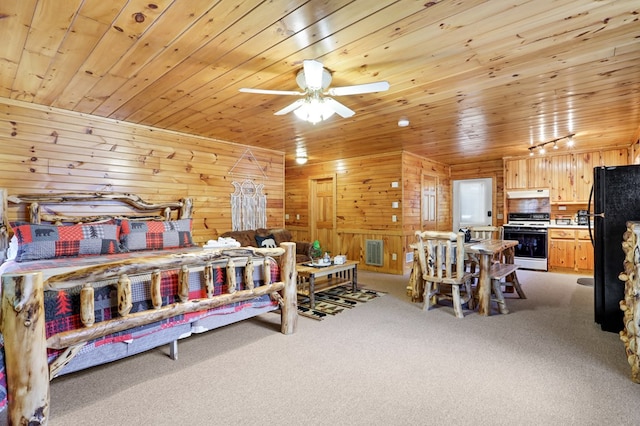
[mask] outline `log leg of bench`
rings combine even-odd
[[[49,370],[47,362],[43,281],[41,272],[36,272],[17,275],[3,275],[2,280],[2,318],[0,326],[4,339],[4,344],[8,397],[9,423],[13,425],[44,425],[48,424],[50,398],[49,389]]]
[[[507,314],[509,313],[501,288],[501,284],[500,279],[492,279],[492,285],[493,291],[495,295],[495,299],[498,305],[499,312],[502,314]]]
[[[514,271],[506,277],[506,281],[512,285],[520,298],[522,299],[526,299],[526,296],[520,285],[516,272]]]

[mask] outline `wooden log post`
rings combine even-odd
[[[265,285],[267,285],[271,283],[271,260],[267,257],[265,257],[263,264],[263,281]]]
[[[236,275],[235,268],[235,264],[232,258],[229,258],[226,267],[226,271],[227,275],[226,279],[227,287],[227,293],[231,294],[235,293],[237,288]]]
[[[190,198],[185,198],[181,200],[182,205],[179,210],[179,217],[180,219],[191,218],[193,209],[193,198],[188,197]]]
[[[132,308],[131,282],[127,274],[122,274],[119,278],[117,286],[118,312],[120,316],[124,316],[128,314]]]
[[[80,295],[80,311],[81,321],[84,326],[92,326],[95,322],[95,310],[94,293],[94,289],[90,284],[86,284],[81,288]]]
[[[178,289],[178,295],[179,301],[183,303],[189,301],[189,269],[187,265],[183,265],[180,270],[178,284],[179,282]]]
[[[49,370],[47,362],[43,282],[42,273],[34,272],[21,275],[2,275],[2,320],[0,328],[4,337],[5,360],[8,394],[8,409],[9,423],[13,425],[44,425],[48,424],[50,398],[49,391]]]
[[[151,286],[150,290],[152,303],[154,309],[159,309],[162,305],[161,282],[161,273],[159,269],[157,269],[152,272],[151,277]]]
[[[286,251],[281,260],[281,275],[280,279],[284,282],[284,288],[281,293],[283,300],[281,308],[281,332],[284,334],[290,334],[294,333],[297,326],[298,313],[297,308],[297,282],[296,259],[296,244],[292,242],[284,242],[279,245]]]
[[[247,263],[246,263],[244,271],[244,275],[245,289],[253,289],[255,286],[253,279],[254,267],[253,259],[250,255],[247,259]]]
[[[30,221],[30,223],[35,224],[40,224],[41,222],[40,211],[40,207],[38,203],[34,202],[29,205]]]
[[[620,302],[620,308],[623,312],[623,317],[624,329],[618,333],[625,346],[625,353],[629,364],[631,368],[631,380],[636,383],[640,383],[640,260],[637,256],[638,249],[640,248],[640,222],[630,222],[627,222],[627,229],[623,236],[622,250],[625,254],[625,258],[623,263],[624,271],[619,275],[619,279],[624,282],[625,289],[624,293],[624,297]]]
[[[213,268],[212,263],[208,262],[205,266],[203,273],[205,282],[207,298],[213,297],[214,293],[214,285]]]

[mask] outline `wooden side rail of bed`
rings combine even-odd
[[[279,303],[281,315],[281,333],[293,334],[297,321],[295,243],[282,243],[281,248],[263,249],[216,249],[189,253],[154,256],[110,262],[43,279],[42,272],[2,275],[2,302],[0,323],[4,339],[6,369],[9,397],[9,417],[11,424],[47,424],[49,403],[49,381],[75,354],[84,344],[94,339],[183,314],[211,309],[234,302],[248,300],[268,294]],[[84,327],[45,337],[44,291],[81,286],[81,317]],[[159,272],[163,270],[180,270],[180,281],[186,283],[188,272],[198,268],[203,271],[207,297],[189,300],[188,288],[179,283],[179,302],[162,306],[162,300],[153,295],[159,294]],[[117,280],[119,317],[95,323],[93,319],[93,292],[95,283]],[[270,282],[269,266],[263,268],[263,285],[255,287],[251,284],[240,290],[236,289],[235,277],[235,265],[243,265],[246,276],[246,283],[253,283],[253,261],[267,256],[280,257],[280,282]],[[131,314],[131,293],[129,275],[151,273],[152,309]],[[221,263],[234,272],[227,274],[227,293],[212,296],[212,265]],[[65,349],[62,355],[49,366],[46,349]]]

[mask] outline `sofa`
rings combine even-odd
[[[254,230],[231,231],[221,234],[220,237],[225,238],[232,238],[239,242],[242,247],[278,247],[281,242],[296,242],[296,263],[309,262],[311,259],[309,255],[311,246],[310,242],[303,242],[293,241],[291,232],[282,228],[276,228],[268,229],[261,228]]]

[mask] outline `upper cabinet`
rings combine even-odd
[[[504,160],[504,177],[505,189],[528,189],[528,167],[529,159],[516,159],[512,160]]]
[[[504,177],[505,189],[536,189],[549,187],[549,159],[545,157],[530,158],[505,160]]]
[[[504,164],[504,175],[505,189],[527,189],[548,188],[550,192],[550,202],[555,203],[587,203],[593,182],[593,168],[600,166],[628,165],[628,152],[626,148],[606,150],[515,159],[505,159]]]

